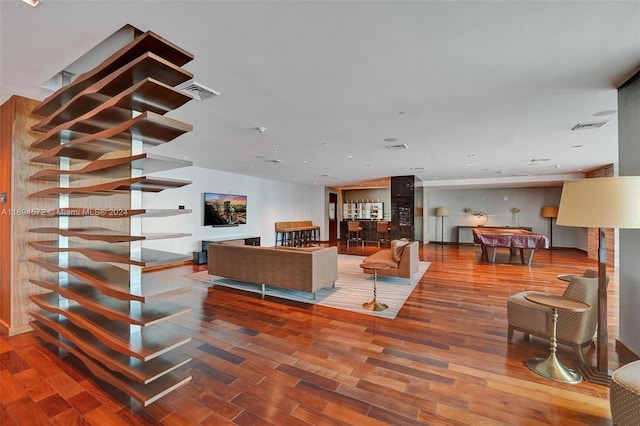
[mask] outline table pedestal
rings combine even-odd
[[[556,354],[557,348],[557,327],[558,309],[552,306],[552,331],[550,351],[550,355],[546,358],[533,358],[526,361],[527,366],[533,371],[549,379],[565,383],[576,384],[582,382],[582,376],[578,373],[562,364],[557,358]]]
[[[382,311],[388,309],[388,305],[381,303],[377,300],[377,289],[376,285],[377,281],[377,269],[383,269],[388,268],[388,265],[384,264],[365,263],[360,265],[363,269],[364,268],[373,270],[373,284],[374,282],[373,291],[373,299],[369,302],[362,303],[362,307],[367,310],[374,311]]]

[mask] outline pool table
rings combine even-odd
[[[496,251],[498,247],[502,247],[509,248],[511,255],[515,255],[517,250],[519,250],[522,264],[531,265],[532,260],[535,249],[544,248],[549,248],[549,239],[544,235],[531,232],[523,229],[507,228],[485,228],[479,227],[473,229],[474,238],[474,242],[481,245],[482,249],[482,257],[486,256],[488,262],[495,262]]]

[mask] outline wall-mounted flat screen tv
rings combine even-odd
[[[247,216],[247,195],[239,195],[212,193],[204,193],[204,226],[237,226],[241,224],[246,224]]]

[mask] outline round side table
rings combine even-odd
[[[573,312],[583,312],[591,308],[588,304],[578,301],[564,298],[560,296],[554,295],[534,293],[524,294],[524,298],[534,303],[551,308],[552,318],[552,331],[550,351],[550,355],[546,358],[534,358],[527,360],[526,365],[533,371],[549,379],[565,383],[576,384],[582,382],[582,376],[577,372],[563,365],[556,357],[557,345],[557,328],[558,310]]]
[[[378,302],[376,293],[377,271],[380,270],[389,268],[389,265],[379,262],[373,262],[371,263],[363,263],[358,266],[362,267],[360,268],[373,270],[373,301],[363,303],[362,305],[364,309],[372,311],[382,311],[388,309],[388,305]]]

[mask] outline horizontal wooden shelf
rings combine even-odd
[[[192,260],[192,256],[169,252],[165,251],[146,248],[142,248],[142,257],[143,267],[153,267],[160,266],[166,264],[170,264],[183,261]]]
[[[54,209],[43,212],[42,217],[79,217],[92,216],[115,219],[120,218],[126,218],[136,216],[148,218],[159,217],[167,217],[192,213],[192,209],[107,209],[83,207],[70,207],[66,208]]]
[[[121,374],[138,383],[147,384],[181,367],[191,361],[190,356],[177,352],[172,352],[164,354],[145,362],[122,354],[103,344],[89,332],[73,324],[66,318],[43,311],[34,311],[29,314],[38,321],[31,321],[30,325],[40,333],[46,333],[52,338],[57,339],[56,334],[60,334],[64,339],[73,344],[85,354],[98,361],[108,369]]]
[[[57,259],[44,259],[38,258],[30,259],[31,262],[51,272],[65,272],[82,282],[95,288],[104,294],[122,300],[132,300],[147,303],[165,299],[172,296],[190,292],[191,286],[156,280],[142,274],[140,288],[131,289],[129,271],[110,264],[100,264],[76,257],[70,256],[66,266],[61,266],[57,263]]]
[[[105,228],[94,227],[62,229],[53,227],[43,227],[39,228],[32,228],[28,232],[41,233],[45,233],[56,234],[68,237],[76,237],[87,240],[92,240],[110,242],[114,243],[121,242],[126,242],[146,240],[152,240],[178,238],[190,236],[190,233],[145,233],[141,235],[132,235],[120,231],[116,231]]]
[[[82,74],[68,85],[63,87],[48,97],[32,112],[37,115],[47,116],[53,113],[66,103],[70,99],[93,84],[119,69],[143,54],[151,52],[178,66],[181,66],[193,60],[193,55],[154,33],[150,31],[139,36],[113,54],[92,70]]]
[[[143,176],[134,178],[122,179],[93,185],[64,188],[56,187],[38,191],[29,195],[30,198],[56,198],[60,195],[65,194],[72,196],[107,196],[120,193],[128,193],[133,190],[139,190],[145,192],[160,192],[166,189],[174,189],[191,184],[193,182],[182,180]]]
[[[150,52],[147,52],[140,56],[77,94],[58,109],[36,125],[37,129],[49,129],[89,112],[111,98],[117,96],[145,78],[152,78],[172,87],[176,86],[193,78],[193,74],[173,64]]]
[[[125,301],[104,295],[95,288],[72,278],[67,284],[60,285],[52,280],[29,279],[31,283],[55,292],[67,299],[73,300],[79,304],[112,320],[118,320],[126,323],[145,327],[156,324],[170,318],[190,311],[190,309],[167,301],[156,301],[148,303],[144,303],[133,301]]]
[[[189,342],[191,337],[156,327],[142,328],[132,334],[129,325],[120,321],[106,319],[101,315],[86,308],[72,301],[66,301],[66,305],[60,305],[60,296],[55,293],[46,293],[28,297],[40,308],[48,312],[65,316],[73,324],[86,330],[91,333],[105,345],[120,353],[142,360],[147,361]]]
[[[132,259],[131,257],[129,244],[122,245],[117,243],[94,242],[90,246],[74,241],[68,241],[65,247],[60,247],[59,240],[49,240],[45,241],[32,241],[28,244],[40,252],[51,253],[55,253],[72,252],[79,253],[91,260],[98,262],[110,262],[135,265],[140,266],[145,266],[145,257],[142,252],[142,259]]]
[[[138,259],[130,253],[130,249],[128,244],[95,242],[88,246],[75,241],[68,241],[65,247],[60,247],[59,240],[50,240],[46,241],[32,241],[28,243],[37,250],[42,252],[49,253],[74,252],[79,253],[92,260],[98,262],[109,262],[135,265],[144,267],[155,266],[189,260],[190,256],[152,249],[144,248],[141,249],[141,255]]]
[[[62,337],[56,336],[48,332],[44,332],[43,327],[34,324],[39,336],[44,340],[70,353],[78,358],[95,376],[129,395],[138,401],[144,406],[149,405],[165,395],[182,386],[189,382],[192,378],[189,373],[180,371],[171,372],[148,384],[143,384],[133,381],[118,373],[107,370],[101,364],[87,356],[72,343]]]
[[[116,109],[115,112],[121,115],[118,122],[105,129],[98,127],[92,122],[75,121],[67,125],[61,126],[46,133],[31,145],[34,149],[48,149],[45,152],[31,159],[32,162],[49,163],[55,164],[62,156],[86,161],[94,160],[107,153],[114,151],[130,149],[133,137],[142,141],[143,145],[153,147],[170,141],[183,134],[194,130],[192,125],[151,112],[147,111],[133,118],[130,111]]]
[[[142,174],[146,175],[157,172],[190,166],[194,163],[190,161],[182,160],[145,153],[139,155],[107,159],[101,159],[95,160],[87,164],[80,168],[72,170],[46,169],[38,171],[29,178],[32,180],[55,181],[59,181],[60,177],[68,177],[70,181],[97,177],[104,178],[120,179],[130,177],[132,169],[141,170]]]

